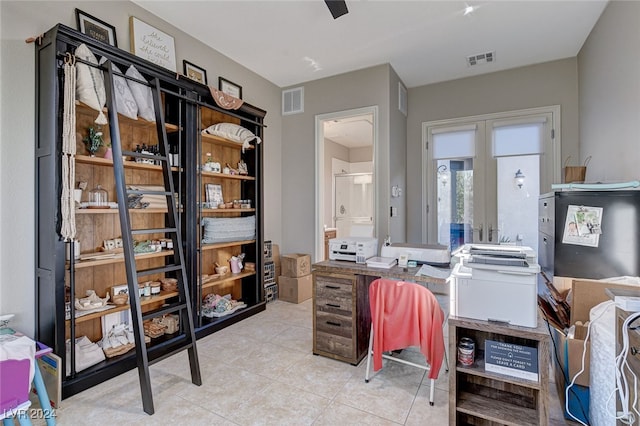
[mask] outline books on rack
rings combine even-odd
[[[372,257],[366,260],[366,264],[368,267],[379,268],[383,268],[388,269],[397,264],[397,260],[395,258],[385,257]]]

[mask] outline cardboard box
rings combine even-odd
[[[282,274],[283,276],[293,278],[306,276],[311,274],[311,259],[309,254],[292,253],[294,254],[286,254],[281,256],[281,262]]]
[[[608,288],[628,288],[628,285],[595,280],[573,279],[572,284],[571,310],[570,321],[575,325],[577,321],[583,324],[590,320],[590,310],[595,306],[610,299],[604,291]],[[562,369],[568,378],[567,384],[571,382],[574,376],[581,370],[584,341],[587,331],[587,325],[576,325],[574,339],[568,339],[563,330],[554,330],[552,334],[555,343],[556,359],[560,361]],[[587,341],[585,357],[585,368],[583,373],[576,379],[575,384],[585,387],[589,387],[590,368],[590,342]]]
[[[312,274],[294,278],[285,276],[279,276],[278,281],[278,298],[281,300],[294,303],[300,303],[312,297]]]

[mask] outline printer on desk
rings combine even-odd
[[[442,245],[410,244],[406,243],[393,243],[381,246],[381,256],[384,257],[399,259],[402,255],[406,256],[408,261],[414,261],[418,264],[426,264],[436,266],[440,266],[449,267],[451,259],[449,247]]]
[[[337,260],[350,261],[362,264],[366,263],[366,260],[377,255],[378,239],[371,237],[365,237],[349,236],[351,237],[329,239],[329,260]]]
[[[450,307],[452,315],[483,320],[504,322],[509,324],[536,328],[538,323],[537,290],[537,277],[540,270],[535,252],[531,248],[520,246],[508,246],[469,244],[454,253],[455,263],[450,279]]]

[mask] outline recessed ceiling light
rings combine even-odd
[[[463,15],[466,16],[470,14],[475,10],[473,6],[469,5],[467,5],[464,10],[464,11]]]

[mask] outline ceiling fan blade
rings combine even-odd
[[[336,19],[348,13],[346,2],[343,0],[324,0],[331,13],[334,19]]]

